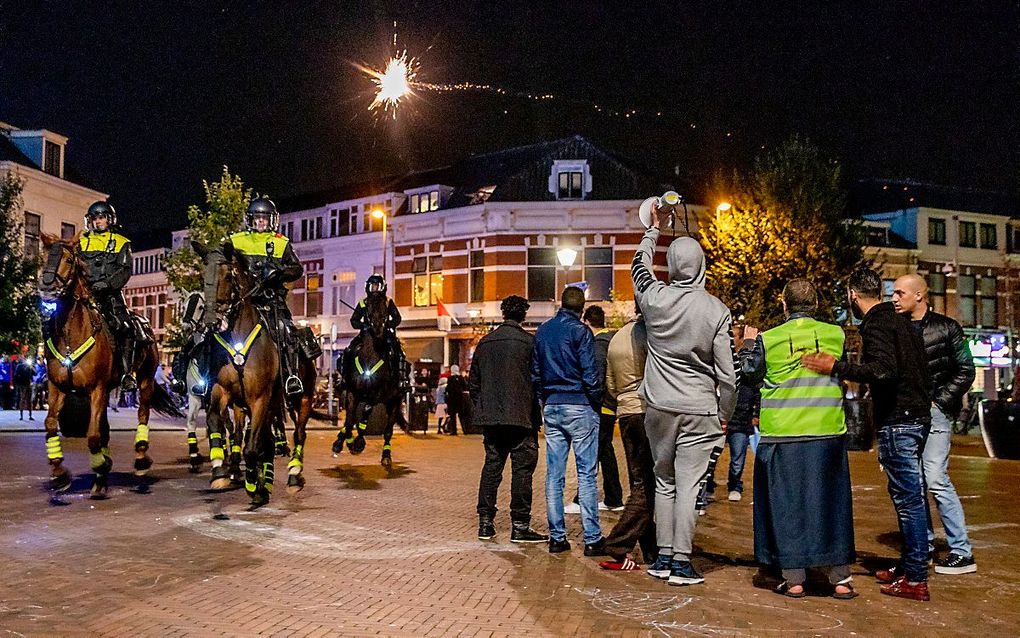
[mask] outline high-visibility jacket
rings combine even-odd
[[[130,242],[125,236],[111,231],[87,231],[80,236],[79,241],[80,250],[86,266],[86,277],[90,285],[94,287],[99,282],[103,282],[110,290],[120,290],[126,284],[132,273],[132,260]]]
[[[836,377],[819,375],[801,366],[800,359],[806,353],[822,352],[838,358],[843,353],[844,333],[840,327],[802,316],[761,334],[765,350],[766,373],[761,393],[760,430],[762,437],[785,437],[838,435],[846,432],[845,418],[842,404],[843,392]]]
[[[242,231],[232,234],[228,240],[233,250],[243,256],[242,262],[246,265],[248,270],[260,280],[270,271],[279,271],[276,285],[281,288],[283,284],[299,279],[303,274],[303,268],[287,237],[279,233],[267,232]]]

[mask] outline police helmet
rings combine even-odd
[[[268,197],[262,196],[251,200],[249,205],[245,214],[245,225],[247,230],[251,231],[255,230],[254,220],[256,216],[265,216],[269,219],[268,230],[276,232],[278,228],[279,214],[275,205]]]
[[[89,206],[84,218],[85,226],[89,231],[94,230],[94,220],[99,217],[106,217],[108,221],[108,227],[114,227],[117,223],[117,218],[115,210],[107,201],[98,201]]]
[[[380,274],[372,274],[366,282],[365,289],[367,294],[375,293],[377,292],[385,294],[387,290],[387,285],[385,280]]]

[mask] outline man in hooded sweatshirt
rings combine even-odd
[[[735,407],[737,381],[730,312],[722,302],[704,289],[706,263],[700,244],[690,236],[674,239],[667,252],[670,284],[658,281],[651,270],[660,228],[650,227],[639,244],[632,265],[633,291],[646,323],[648,353],[641,395],[646,404],[645,426],[652,452],[656,483],[655,510],[658,557],[648,571],[654,577],[667,580],[672,586],[704,583],[704,578],[690,562],[697,515],[695,506],[701,479],[705,476],[713,449],[724,442],[722,423],[729,419]],[[667,217],[659,212],[657,225],[662,226]]]

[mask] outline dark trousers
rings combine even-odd
[[[457,417],[462,411],[460,406],[451,406],[448,402],[447,406],[448,416],[443,426],[446,433],[453,435],[457,435]]]
[[[630,493],[621,517],[606,539],[606,552],[617,559],[622,559],[638,542],[645,557],[656,557],[657,551],[654,517],[655,479],[653,470],[654,464],[650,447],[644,425],[644,414],[624,416],[620,418],[621,437],[627,461]]]
[[[514,524],[530,525],[533,485],[533,474],[536,468],[539,454],[537,432],[532,429],[509,426],[484,427],[484,438],[485,460],[481,473],[477,509],[479,518],[493,520],[497,511],[497,494],[508,455],[511,461],[511,518]]]

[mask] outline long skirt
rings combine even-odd
[[[760,443],[755,459],[754,474],[754,539],[756,559],[762,564],[789,569],[850,564],[855,560],[852,499],[849,469],[844,436],[803,442]]]

